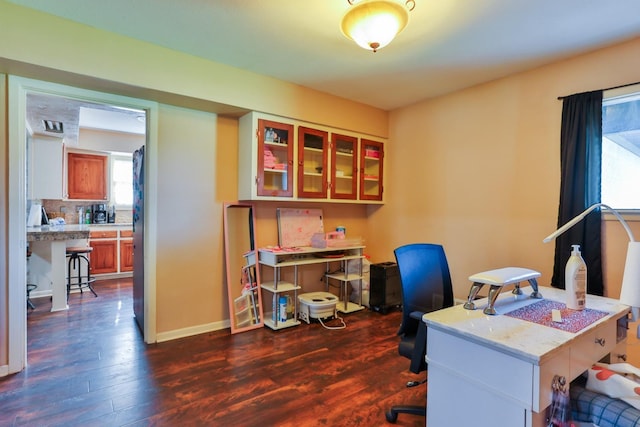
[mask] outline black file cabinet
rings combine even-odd
[[[397,307],[401,307],[402,303],[401,284],[398,267],[396,263],[390,262],[385,262],[370,265],[370,306],[372,310],[386,314],[389,310]]]

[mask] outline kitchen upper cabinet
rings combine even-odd
[[[63,179],[64,147],[63,140],[59,138],[52,138],[35,136],[31,139],[29,162],[29,199],[52,199],[59,200],[63,199]]]
[[[384,143],[365,139],[361,139],[360,148],[360,193],[359,198],[362,200],[374,200],[381,201],[383,197],[383,169],[384,147]]]
[[[298,129],[298,178],[297,185],[299,198],[327,198],[327,180],[327,156],[329,147],[328,140],[328,132],[301,126]]]
[[[334,133],[331,137],[331,198],[335,199],[356,200],[358,195],[357,191],[358,177],[357,168],[358,138]]]
[[[108,196],[108,156],[104,155],[69,152],[67,158],[68,181],[67,181],[68,199],[89,200],[107,200]]]

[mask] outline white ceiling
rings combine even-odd
[[[72,146],[78,144],[79,128],[96,129],[137,134],[144,134],[146,130],[146,113],[139,110],[100,104],[52,95],[36,93],[28,93],[26,99],[26,120],[31,132],[35,134],[46,135],[64,139],[66,143]],[[62,132],[48,132],[43,124],[45,120],[57,121],[62,123]]]
[[[407,28],[388,46],[375,53],[361,49],[342,35],[339,26],[341,17],[350,6],[346,0],[100,0],[9,0],[14,3],[34,8],[92,26],[153,43],[215,61],[298,84],[388,110],[487,81],[563,58],[640,36],[640,0],[417,0]]]

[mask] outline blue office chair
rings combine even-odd
[[[398,334],[401,338],[399,345],[399,354],[411,360],[410,371],[417,374],[427,369],[425,360],[426,352],[426,326],[421,317],[426,313],[453,306],[453,293],[450,273],[444,250],[442,245],[417,243],[398,247],[394,252],[400,276],[402,289],[402,321]],[[425,404],[420,406],[393,406],[385,415],[388,422],[395,423],[399,413],[405,413],[426,416],[426,395]],[[410,387],[424,383],[426,379],[420,382],[411,381],[406,385]]]

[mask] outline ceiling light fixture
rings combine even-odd
[[[363,48],[375,52],[389,44],[407,25],[409,14],[415,7],[415,0],[408,0],[403,4],[393,0],[363,0],[354,5],[355,0],[346,0],[352,6],[342,18],[341,29],[344,35],[354,41]]]

